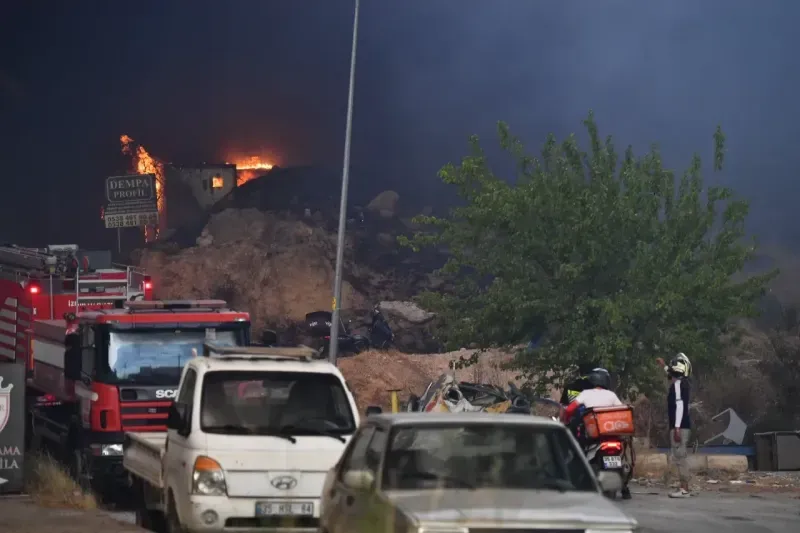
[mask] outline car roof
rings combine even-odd
[[[250,359],[219,358],[198,356],[190,360],[189,364],[206,372],[213,371],[255,371],[278,372],[292,372],[326,374],[334,375],[343,381],[343,377],[335,366],[325,360],[294,361],[290,360]]]
[[[481,423],[490,424],[525,425],[538,427],[563,428],[561,423],[546,417],[517,414],[507,414],[480,412],[458,413],[440,412],[436,413],[420,412],[406,412],[402,413],[372,415],[366,420],[389,426],[414,426]]]

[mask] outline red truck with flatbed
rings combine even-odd
[[[120,462],[124,432],[165,431],[169,407],[176,394],[183,365],[209,340],[224,345],[250,345],[250,318],[247,313],[230,310],[222,300],[153,301],[151,279],[139,268],[110,264],[110,253],[81,251],[75,245],[39,249],[0,245],[0,360],[10,360],[26,366],[29,419],[27,441],[30,449],[44,448],[60,453],[78,481],[99,491],[126,478]]]

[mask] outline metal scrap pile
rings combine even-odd
[[[513,383],[509,383],[509,389],[505,390],[493,385],[464,382],[456,382],[454,377],[450,374],[442,374],[437,380],[430,383],[422,397],[418,398],[412,394],[407,407],[407,411],[438,412],[476,412],[515,413],[532,414],[531,402]]]

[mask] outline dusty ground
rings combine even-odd
[[[728,533],[793,533],[797,531],[800,520],[800,502],[796,495],[786,494],[753,493],[749,494],[727,494],[711,491],[699,491],[695,497],[677,500],[669,499],[665,489],[642,489],[633,488],[633,500],[625,502],[619,502],[619,506],[638,520],[641,526],[640,533]]]
[[[143,533],[142,529],[130,524],[123,523],[106,513],[99,511],[83,511],[66,509],[44,508],[34,504],[30,497],[0,497],[0,530],[4,533],[85,533],[93,531],[113,533]]]
[[[778,493],[793,494],[800,497],[800,472],[758,472],[732,473],[720,471],[694,473],[691,485],[693,491],[705,493],[760,494]],[[634,483],[643,491],[666,489],[668,483],[664,476],[651,474],[635,478]],[[670,487],[676,487],[675,482],[669,482]]]

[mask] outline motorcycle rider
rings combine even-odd
[[[609,372],[603,368],[594,368],[586,377],[587,380],[591,387],[580,392],[569,404],[564,412],[564,420],[568,423],[572,421],[574,414],[582,407],[586,408],[620,406],[624,405],[615,393],[610,390],[611,384],[611,380]]]
[[[563,421],[577,437],[582,446],[584,446],[584,440],[580,434],[580,426],[582,422],[581,413],[586,409],[597,407],[608,407],[625,405],[611,389],[611,380],[610,373],[604,368],[595,368],[585,376],[591,387],[580,392],[567,407],[564,412]],[[622,499],[631,499],[630,490],[626,483],[621,490]]]
[[[593,388],[592,384],[588,381],[588,375],[600,365],[593,362],[583,362],[578,365],[578,376],[565,384],[563,390],[560,402],[565,407],[571,403],[582,391]]]

